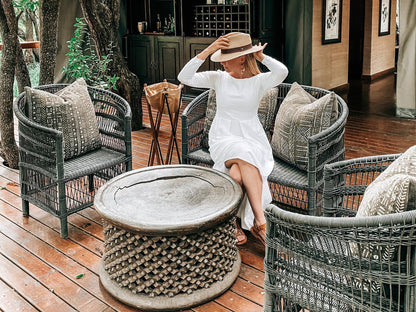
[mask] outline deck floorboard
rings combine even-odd
[[[99,281],[98,269],[103,250],[103,231],[100,217],[93,208],[88,208],[69,217],[69,239],[61,239],[59,219],[30,204],[30,218],[22,217],[18,170],[7,168],[1,162],[0,167],[0,311],[10,312],[21,311],[88,311],[139,311],[120,302],[107,293]],[[404,152],[409,147],[416,144],[416,120],[402,119],[391,116],[372,114],[351,110],[346,127],[345,135],[346,159],[357,157]],[[261,312],[264,300],[263,279],[264,281],[263,249],[248,232],[248,243],[239,248],[242,261],[239,277],[230,289],[214,300],[186,311],[191,312]],[[152,138],[146,106],[144,106],[144,129],[133,132],[133,169],[146,167]],[[166,153],[169,128],[166,117],[159,136],[164,156]],[[174,152],[173,163],[179,162]],[[177,133],[180,139],[180,123]]]

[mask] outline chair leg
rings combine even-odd
[[[66,197],[65,186],[65,182],[60,181],[59,183],[58,181],[58,199],[59,211],[59,215],[61,226],[61,237],[63,238],[67,238],[68,236],[67,214]]]
[[[25,183],[27,174],[26,175],[26,170],[24,167],[20,167],[19,176],[20,181],[21,195],[26,195],[27,191],[27,188]],[[29,202],[26,200],[22,199],[22,208],[23,216],[25,217],[29,216]]]
[[[68,230],[67,217],[62,217],[60,218],[61,230],[61,238],[67,238],[68,236]]]
[[[22,200],[22,207],[23,215],[24,217],[28,217],[29,215],[29,202],[26,200]]]
[[[92,174],[90,175],[88,175],[88,181],[89,191],[92,192],[94,191],[94,175]]]

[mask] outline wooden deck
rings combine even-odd
[[[30,209],[31,216],[27,218],[22,217],[20,193],[18,182],[18,171],[0,165],[0,311],[10,312],[23,311],[51,311],[55,312],[78,311],[96,312],[103,311],[138,311],[121,303],[108,294],[99,282],[98,268],[103,250],[103,233],[100,219],[94,209],[90,208],[69,217],[69,239],[60,239],[58,219],[34,206]],[[416,143],[416,120],[400,119],[390,116],[352,110],[348,120],[345,134],[346,158],[402,152]],[[242,267],[238,278],[231,289],[213,301],[186,311],[203,312],[220,312],[224,311],[251,312],[261,311],[264,299],[263,284],[264,275],[263,262],[264,251],[249,235],[249,242],[240,249],[242,260]],[[147,128],[133,133],[133,168],[139,168],[146,166],[151,139],[151,130]],[[162,131],[162,144],[166,147],[167,131]]]

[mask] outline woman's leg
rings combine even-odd
[[[233,175],[240,176],[242,184],[246,190],[249,201],[253,211],[254,217],[254,225],[258,227],[266,223],[263,210],[262,203],[262,191],[263,183],[262,178],[258,169],[254,166],[249,163],[244,161],[240,159],[230,159],[225,162],[226,167],[230,168],[230,176],[234,179]]]
[[[237,183],[241,186],[243,186],[241,173],[238,165],[236,164],[232,164],[229,173],[230,177]],[[238,245],[242,245],[246,243],[247,242],[247,238],[245,234],[241,228],[239,224],[239,220],[237,218],[236,223],[236,244]]]

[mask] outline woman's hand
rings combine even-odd
[[[265,43],[262,47],[262,49],[254,53],[253,53],[255,58],[260,62],[262,62],[264,58],[263,50],[264,50],[267,45],[267,43]],[[259,41],[258,46],[261,46],[261,44]]]
[[[212,54],[219,49],[225,49],[229,47],[229,40],[227,37],[227,35],[223,36],[221,36],[212,43],[200,53],[197,56],[199,59],[204,60],[210,55]]]

